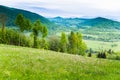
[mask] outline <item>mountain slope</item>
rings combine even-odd
[[[66,18],[56,17],[54,18],[50,18],[49,20],[57,24],[68,27],[68,28],[72,26],[79,28],[89,28],[87,27],[92,28],[90,27],[94,28],[98,28],[113,29],[120,29],[120,22],[111,20],[106,18],[99,17],[91,19],[77,18]]]
[[[119,74],[120,76],[120,63],[119,61],[111,60],[98,59],[94,58],[89,58],[76,55],[65,54],[57,52],[43,50],[30,48],[21,47],[5,45],[0,44],[0,79],[3,80],[42,80],[58,80],[56,79],[63,80],[102,80],[118,80],[120,79]]]
[[[83,26],[91,26],[95,28],[99,28],[112,29],[120,29],[120,22],[111,20],[109,19],[104,18],[100,17],[95,18],[91,19],[85,21],[85,22],[82,23]]]
[[[49,18],[50,21],[56,23],[58,25],[60,25],[68,28],[73,26],[76,27],[81,27],[81,25],[80,24],[84,22],[85,20],[86,22],[86,19],[78,18],[64,18],[60,17],[56,17],[54,18]]]
[[[21,13],[27,18],[28,18],[33,22],[39,19],[40,19],[41,22],[49,27],[50,26],[54,24],[52,23],[46,18],[42,16],[35,13],[23,10],[14,8],[12,8],[0,5],[0,13],[2,13],[6,14],[7,18],[7,24],[5,25],[10,26],[14,26],[14,21],[16,17],[19,13]]]

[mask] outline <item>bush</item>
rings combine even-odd
[[[48,51],[49,47],[48,41],[47,41],[44,39],[39,39],[37,40],[39,48],[46,49],[47,49]]]
[[[3,39],[1,28],[0,31],[0,43],[4,44],[15,45],[19,46],[23,46],[26,47],[24,46],[28,47],[32,47],[33,43],[30,37],[26,37],[24,34],[20,34],[20,33],[14,30],[10,29],[6,29],[5,32],[4,37]]]
[[[99,52],[97,56],[97,58],[106,58],[106,53],[104,52]]]
[[[115,59],[118,60],[120,60],[120,56],[117,55]]]
[[[59,45],[60,41],[59,38],[55,37],[57,36],[52,36],[50,37],[49,38],[49,49],[55,51],[60,51],[60,43]]]
[[[92,53],[90,51],[88,54],[88,57],[92,57]]]

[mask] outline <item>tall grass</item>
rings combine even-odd
[[[120,76],[120,62],[118,61],[112,60],[108,60],[93,58],[89,58],[76,55],[72,55],[63,53],[55,52],[44,50],[36,49],[21,47],[12,46],[4,45],[1,44],[0,47],[0,79],[3,80],[118,80],[120,79],[119,74]]]

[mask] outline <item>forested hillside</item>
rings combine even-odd
[[[92,28],[107,29],[120,29],[120,22],[112,20],[105,18],[100,17],[88,19],[82,18],[68,18],[56,17],[54,18],[50,18],[49,20],[59,25],[61,25],[67,27],[67,28],[71,27],[82,28],[86,28],[84,29],[88,28]]]
[[[6,26],[9,27],[7,26],[11,27],[9,26],[15,26],[14,22],[15,23],[14,21],[17,15],[21,13],[22,14],[27,18],[31,20],[31,22],[34,22],[39,19],[43,24],[48,26],[49,27],[54,27],[53,23],[51,22],[46,18],[42,16],[32,12],[24,10],[13,8],[8,7],[0,5],[0,14],[5,14],[7,17],[7,21]]]

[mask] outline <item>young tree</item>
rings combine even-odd
[[[26,19],[22,14],[18,14],[16,18],[15,23],[19,28],[21,33],[25,31],[23,30],[30,30],[32,27],[32,25],[29,19]],[[19,46],[20,44],[20,36],[19,38]]]
[[[0,14],[0,21],[2,25],[2,41],[4,44],[6,40],[5,39],[5,26],[7,19],[7,18],[6,14]]]
[[[2,25],[2,32],[4,36],[5,25],[7,20],[7,16],[4,14],[0,14],[0,21]]]
[[[42,29],[42,31],[41,31],[43,35],[42,34],[42,38],[46,37],[48,34],[48,30],[46,26],[43,26]]]
[[[67,47],[68,41],[65,33],[63,32],[62,31],[60,43],[61,52],[67,52]]]
[[[82,38],[82,34],[77,32],[76,34],[78,38],[77,47],[77,54],[82,55],[84,55],[86,51],[87,47],[85,43],[86,42],[83,42]]]
[[[20,31],[21,32],[22,32],[26,29],[25,24],[25,19],[23,15],[22,14],[18,14],[15,21],[15,24],[19,27]]]
[[[38,48],[37,38],[39,34],[40,31],[41,33],[43,38],[47,36],[48,32],[47,27],[43,26],[40,21],[41,20],[37,20],[34,24],[33,30],[34,40],[34,48]]]
[[[75,54],[84,55],[86,51],[87,48],[86,45],[82,40],[82,35],[80,33],[76,33],[72,32],[71,33],[69,37],[69,52],[73,54]]]
[[[69,53],[74,54],[76,54],[77,48],[77,44],[78,40],[77,36],[74,32],[70,32],[72,33],[70,34],[68,40],[69,38]]]
[[[38,48],[37,39],[38,33],[39,35],[39,30],[43,30],[41,28],[41,24],[39,20],[37,20],[34,24],[33,30],[34,40],[34,48]]]
[[[29,19],[25,19],[25,30],[29,31],[30,29],[31,31],[32,25],[32,24],[30,20]]]

